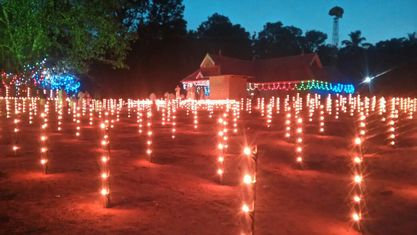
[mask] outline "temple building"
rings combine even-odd
[[[350,94],[355,92],[355,87],[349,83],[349,79],[344,76],[335,68],[323,66],[317,54],[306,54],[268,59],[248,60],[244,60],[218,55],[206,54],[198,69],[181,80],[182,86],[186,91],[193,90],[211,99],[237,99],[258,93],[266,96],[275,94],[279,92],[311,91],[321,93],[339,93]]]

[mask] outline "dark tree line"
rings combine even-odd
[[[135,95],[146,96],[151,92],[155,92],[160,95],[166,91],[172,91],[180,79],[197,69],[205,53],[212,53],[244,59],[258,59],[294,55],[313,52],[318,53],[324,65],[337,67],[354,81],[358,82],[368,74],[377,74],[388,69],[400,67],[417,60],[417,45],[416,34],[412,33],[404,38],[395,38],[373,44],[367,43],[365,38],[359,30],[349,34],[349,39],[342,41],[342,48],[337,48],[325,43],[328,37],[325,33],[315,30],[303,32],[300,28],[285,25],[279,21],[265,24],[262,31],[252,35],[241,26],[230,21],[228,17],[218,14],[213,14],[195,30],[187,31],[187,23],[184,19],[184,6],[181,0],[149,0],[147,1],[126,1],[135,4],[141,4],[141,20],[136,22],[134,29],[137,38],[131,45],[131,50],[127,56],[126,64],[129,69],[119,70],[114,70],[100,63],[95,63],[88,76],[87,87],[107,96],[118,95],[131,96]]]

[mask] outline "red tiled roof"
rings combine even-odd
[[[305,80],[312,79],[313,75],[310,69],[312,66],[314,59],[317,59],[317,55],[313,54],[307,54],[305,55],[291,56],[271,59],[261,60],[255,62],[257,65],[257,71],[256,82],[288,81]],[[317,66],[321,66],[320,61]]]
[[[254,63],[253,61],[237,59],[235,58],[227,57],[220,55],[210,55],[211,59],[212,58],[216,65],[220,66],[220,71],[221,75],[239,75],[254,76],[255,74],[255,70]]]
[[[195,71],[180,81],[190,81],[201,80],[205,80],[209,79],[210,76],[213,76],[220,75],[219,69],[215,67],[216,68],[200,68]],[[200,74],[202,75],[199,75]]]
[[[266,59],[251,61],[222,56],[223,55],[208,55],[213,61],[215,65],[211,71],[208,70],[212,68],[203,67],[194,72],[181,81],[190,81],[195,80],[198,74],[200,73],[204,76],[196,80],[205,79],[211,76],[222,75],[243,75],[249,77],[248,82],[262,82],[285,81],[307,80],[312,79],[319,79],[318,76],[327,78],[324,80],[329,80],[329,74],[322,70],[322,66],[317,54],[303,54],[305,55],[290,56],[270,59]]]
[[[197,75],[200,73],[200,69],[198,69],[192,73],[188,75],[180,81],[184,81],[182,82],[186,81],[191,81],[196,80]]]

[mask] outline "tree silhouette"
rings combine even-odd
[[[306,32],[302,40],[303,42],[303,51],[307,53],[316,52],[318,52],[319,48],[324,45],[327,38],[327,35],[324,33],[316,30],[312,30]]]
[[[251,43],[249,33],[243,28],[238,24],[233,24],[228,17],[215,13],[206,20],[207,21],[202,22],[195,33],[196,37],[200,43],[200,45],[206,52],[215,53],[221,52],[226,55],[239,58],[244,58],[248,59],[251,58]]]
[[[302,30],[296,27],[292,26],[285,26],[280,22],[273,23],[266,23],[263,28],[263,30],[258,33],[258,37],[255,43],[255,50],[261,58],[269,58],[273,57],[300,54],[302,51]]]
[[[407,39],[406,40],[408,44],[413,45],[417,44],[417,36],[416,32],[412,32],[414,33],[410,33],[407,35]]]
[[[349,34],[350,40],[343,40],[342,43],[346,47],[356,48],[361,47],[363,46],[363,42],[367,41],[365,37],[362,37],[360,29],[356,31],[352,32]]]

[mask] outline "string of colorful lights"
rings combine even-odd
[[[282,81],[278,82],[256,83],[247,83],[247,90],[250,92],[256,89],[260,91],[310,91],[338,93],[352,94],[355,92],[355,88],[353,84],[332,83],[332,82],[313,80],[308,80],[304,81]]]
[[[23,72],[17,74],[4,71],[0,71],[0,77],[4,87],[8,87],[15,86],[17,90],[24,85],[32,84],[42,89],[55,90],[64,90],[68,94],[76,94],[80,90],[81,84],[78,77],[71,73],[67,69],[55,66],[56,67],[48,67],[45,59],[33,65],[27,65],[23,67]]]

